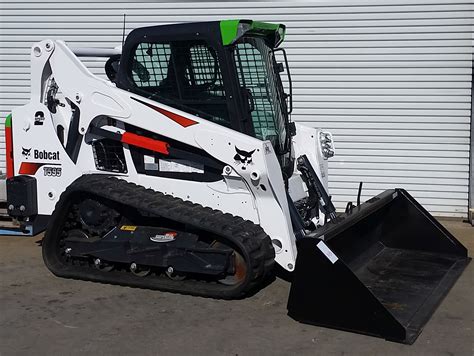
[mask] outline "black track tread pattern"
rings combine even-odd
[[[57,204],[47,229],[43,242],[43,258],[46,265],[55,275],[62,277],[96,281],[106,283],[125,285],[221,299],[231,299],[240,298],[253,291],[259,289],[272,273],[275,254],[270,238],[259,225],[247,220],[168,195],[114,177],[101,174],[91,174],[80,177],[63,192]],[[62,227],[66,219],[72,195],[86,193],[94,195],[100,198],[111,200],[138,210],[195,227],[215,234],[239,247],[244,258],[247,262],[247,276],[244,282],[236,286],[228,286],[215,282],[188,279],[181,281],[172,281],[165,277],[142,278],[123,271],[101,272],[88,267],[72,266],[62,263],[57,254],[59,241],[61,237]]]

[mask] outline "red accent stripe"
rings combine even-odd
[[[166,116],[180,125],[184,127],[188,127],[198,123],[198,122],[195,121],[176,114],[164,109],[158,107],[154,107],[155,110]]]
[[[169,147],[168,143],[150,138],[135,134],[134,133],[124,132],[121,138],[121,142],[138,147],[146,149],[168,155],[169,153],[168,149]]]
[[[13,150],[12,129],[11,127],[5,127],[6,150],[6,159],[7,163],[6,170],[6,177],[9,178],[14,176],[14,171]]]
[[[44,163],[23,162],[22,162],[20,166],[19,173],[20,174],[32,175],[36,174],[36,173],[40,167],[44,165]]]
[[[180,115],[176,114],[165,109],[160,108],[154,105],[147,103],[136,98],[132,97],[132,99],[141,103],[166,116],[180,125],[184,127],[188,127],[198,123],[199,122],[184,117]]]

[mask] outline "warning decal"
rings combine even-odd
[[[332,264],[334,264],[338,259],[338,258],[323,241],[320,241],[317,245],[317,246],[322,253],[327,257]]]

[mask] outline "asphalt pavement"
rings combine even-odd
[[[280,278],[254,295],[243,300],[229,301],[215,300],[126,287],[56,278],[43,265],[39,243],[41,237],[0,237],[0,355],[127,355],[361,355],[474,355],[473,311],[474,299],[474,263],[471,263],[435,313],[414,345],[408,346],[372,337],[298,323],[287,316],[286,305],[290,284]],[[474,256],[474,227],[459,221],[442,221],[469,249]]]

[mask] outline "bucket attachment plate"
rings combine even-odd
[[[412,197],[405,190],[398,189],[386,191],[353,209],[352,213],[342,215],[336,223],[328,223],[314,234],[297,240],[298,255],[288,303],[288,314],[298,321],[382,337],[389,340],[410,344],[414,342],[424,326],[469,262],[466,249]]]

